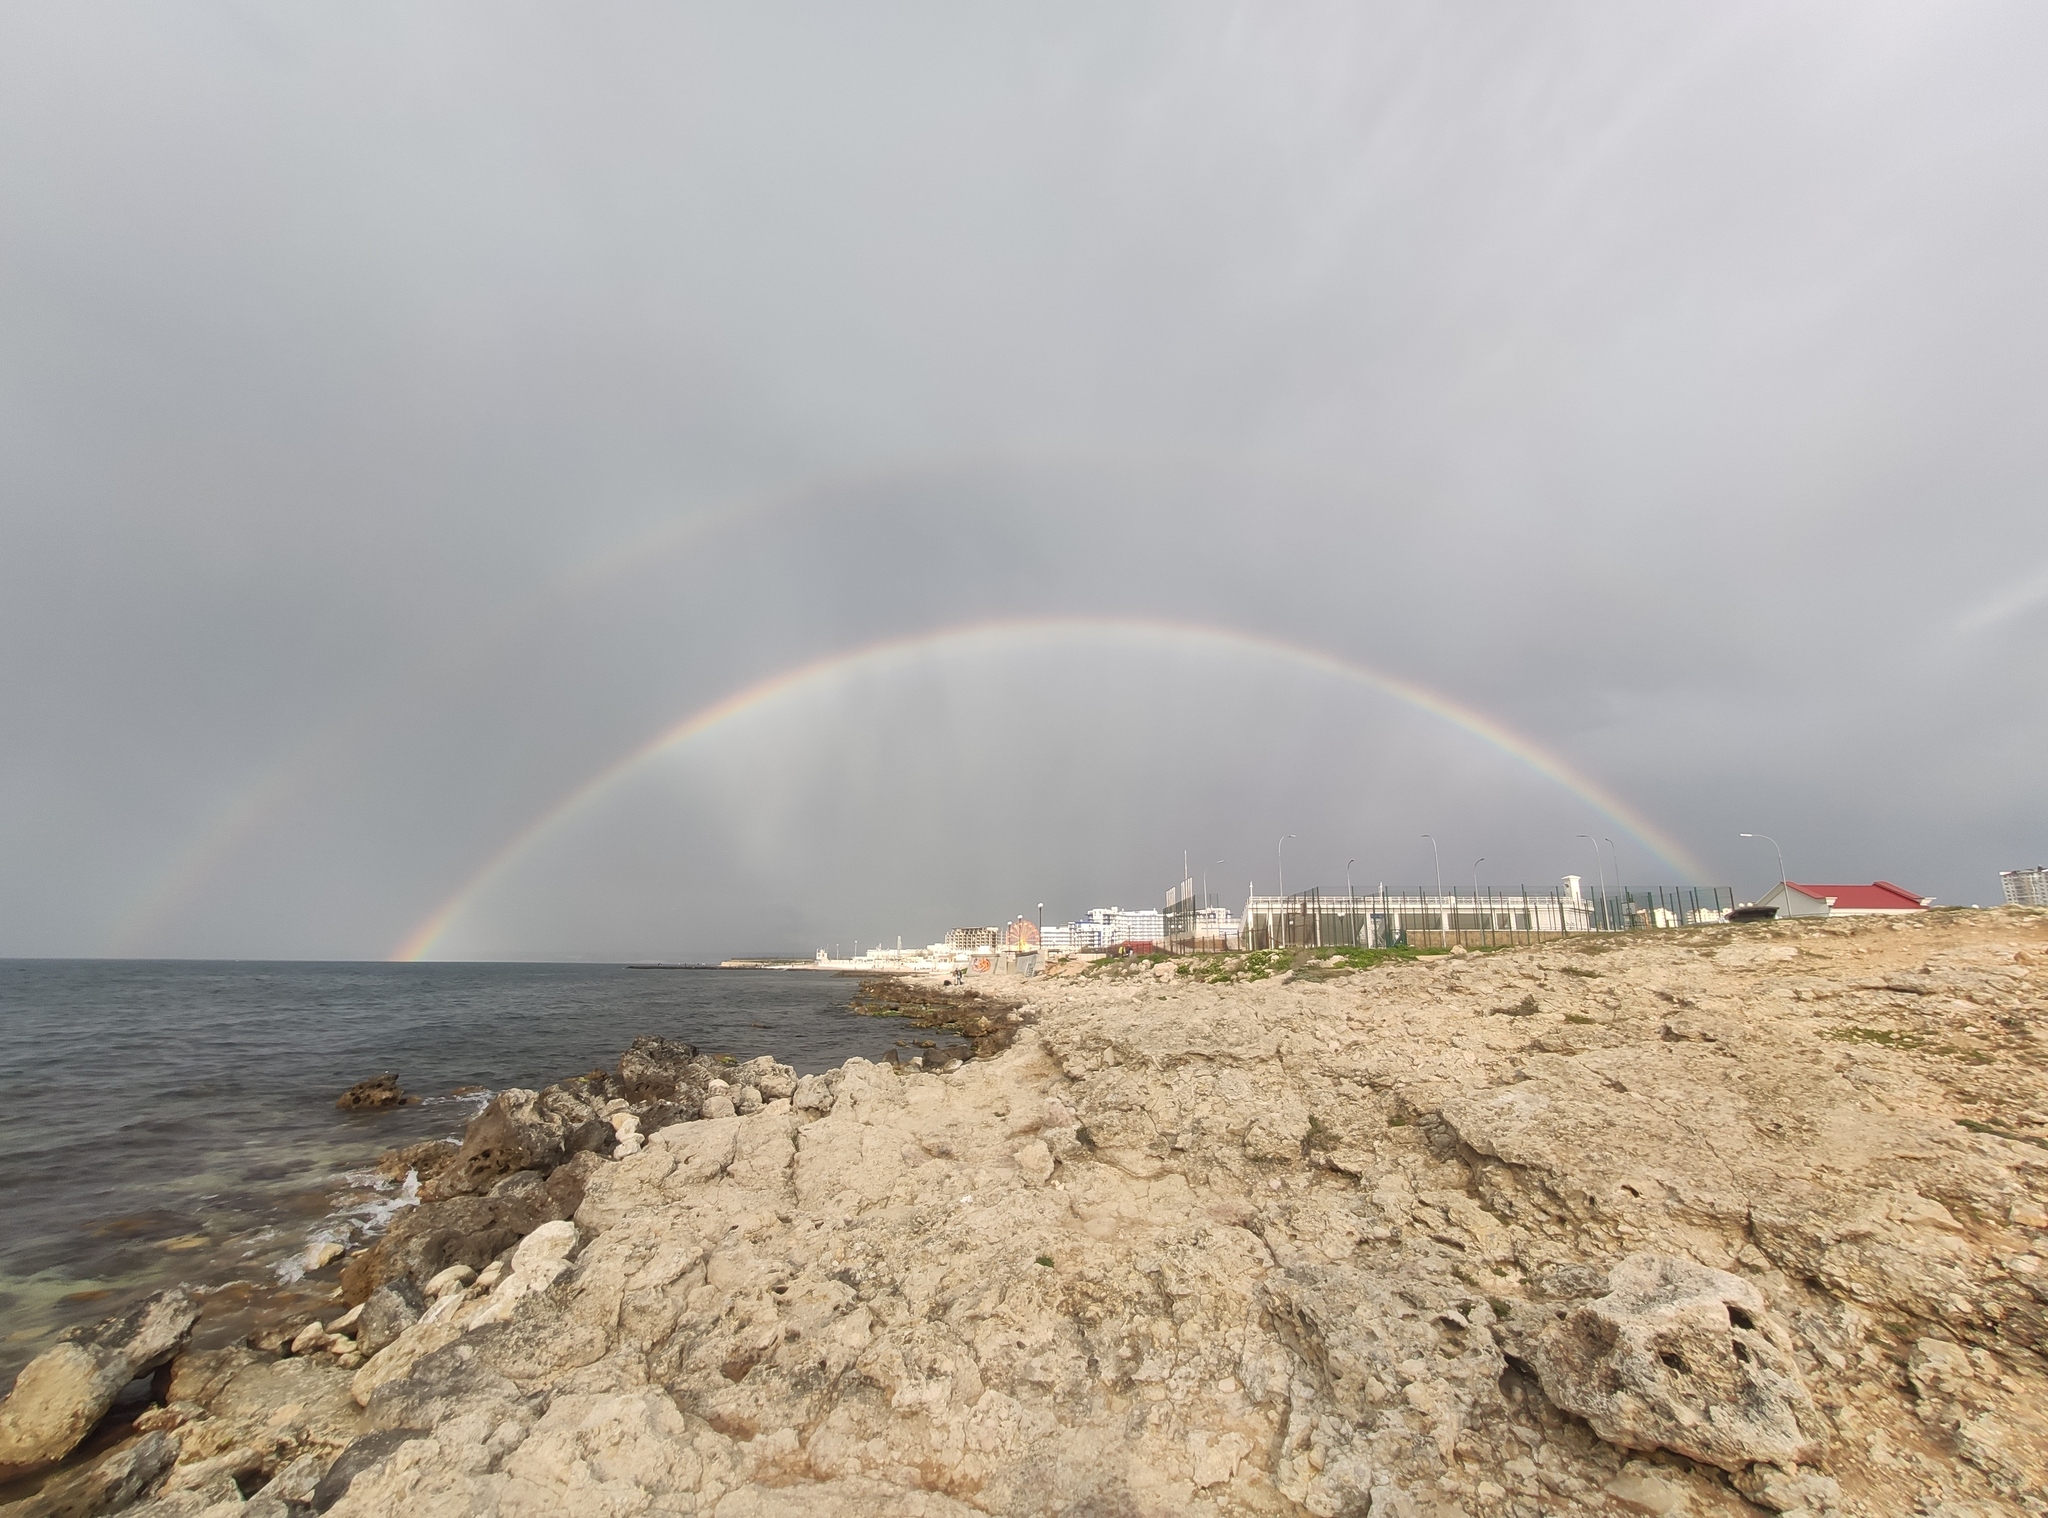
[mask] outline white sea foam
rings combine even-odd
[[[347,1248],[352,1237],[373,1238],[385,1231],[399,1212],[420,1204],[418,1171],[409,1168],[402,1182],[394,1182],[374,1172],[347,1172],[338,1178],[358,1188],[356,1195],[333,1210],[307,1237],[300,1249],[278,1260],[272,1267],[280,1282],[288,1284],[304,1279],[306,1254],[321,1243],[333,1242]]]

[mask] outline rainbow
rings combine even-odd
[[[1185,469],[1198,461],[1206,471],[1233,470],[1276,479],[1273,464],[1216,452],[1197,459],[1183,450],[1167,459],[1126,451],[1110,453],[953,453],[875,460],[733,495],[653,527],[568,569],[564,574],[425,654],[379,690],[311,731],[209,816],[188,846],[129,900],[104,935],[102,951],[117,957],[148,953],[158,947],[170,923],[245,849],[323,779],[334,780],[366,755],[378,737],[438,688],[498,655],[550,615],[575,606],[686,551],[781,514],[864,489],[1052,467],[1119,467],[1157,471],[1166,462]],[[1329,483],[1312,471],[1295,477]]]
[[[1271,657],[1379,692],[1445,721],[1541,774],[1623,827],[1682,878],[1702,879],[1704,873],[1683,847],[1621,799],[1532,740],[1453,698],[1358,662],[1265,635],[1155,619],[1037,618],[985,621],[893,638],[822,657],[769,676],[690,713],[600,770],[555,803],[487,858],[392,953],[393,960],[413,962],[427,958],[447,931],[479,895],[501,878],[534,844],[604,797],[642,766],[778,699],[915,656],[975,642],[1011,644],[1059,636],[1156,640],[1177,650]]]
[[[211,816],[196,838],[122,913],[105,938],[104,952],[121,957],[147,952],[158,943],[168,923],[243,849],[321,778],[337,776],[429,693],[502,652],[548,616],[590,599],[627,578],[741,526],[848,491],[987,467],[987,461],[947,456],[880,464],[803,479],[784,486],[733,496],[677,519],[663,521],[627,542],[576,565],[555,580],[443,643],[370,697],[315,729]]]

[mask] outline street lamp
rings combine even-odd
[[[1575,835],[1594,845],[1600,894],[1599,923],[1602,928],[1607,927],[1607,914],[1606,891],[1604,872],[1604,860],[1600,853],[1598,842],[1590,835]]]
[[[1285,895],[1284,884],[1284,842],[1297,837],[1291,834],[1282,837],[1276,844],[1276,855],[1278,859],[1279,877],[1279,895],[1284,899]]]
[[[1431,842],[1435,861],[1435,869],[1437,888],[1437,894],[1440,904],[1443,897],[1443,889],[1441,875],[1440,852],[1437,846],[1437,842],[1432,835],[1426,834],[1420,836]]]
[[[1761,838],[1772,843],[1777,855],[1780,866],[1780,874],[1781,892],[1787,889],[1787,883],[1781,849],[1775,840],[1768,835],[1752,833],[1743,833],[1738,836],[1745,839]]]
[[[1480,891],[1477,872],[1478,866],[1486,861],[1483,856],[1473,862],[1474,898],[1476,903],[1480,897]]]

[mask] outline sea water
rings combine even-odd
[[[634,969],[627,966],[0,961],[0,1389],[65,1326],[95,1321],[173,1282],[289,1281],[311,1242],[361,1242],[411,1197],[372,1170],[376,1155],[392,1146],[454,1135],[498,1088],[540,1085],[614,1063],[634,1037],[653,1033],[745,1059],[766,1052],[808,1074],[857,1056],[881,1058],[896,1040],[893,1027],[849,1012],[855,981],[813,972]],[[353,1082],[389,1069],[421,1103],[381,1112],[342,1113],[334,1099]]]

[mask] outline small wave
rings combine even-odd
[[[467,1110],[464,1123],[480,1114],[495,1096],[495,1092],[488,1090],[480,1090],[457,1095],[452,1094],[424,1097],[421,1104],[423,1109],[433,1109],[443,1107],[454,1107]]]
[[[400,1211],[419,1205],[420,1184],[416,1170],[409,1168],[402,1182],[395,1183],[373,1172],[348,1172],[340,1178],[357,1186],[357,1195],[331,1211],[305,1239],[302,1246],[274,1263],[273,1270],[280,1282],[288,1284],[304,1279],[308,1255],[323,1243],[334,1243],[347,1250],[352,1238],[372,1239],[382,1234]]]

